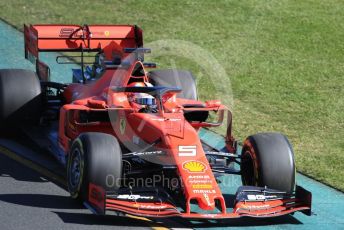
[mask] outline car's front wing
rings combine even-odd
[[[90,184],[89,189],[89,199],[85,203],[87,207],[97,214],[105,214],[109,212],[133,214],[132,215],[148,217],[173,217],[178,216],[183,218],[198,219],[219,219],[247,217],[255,217],[260,218],[273,217],[285,215],[300,211],[307,215],[311,215],[311,193],[298,185],[294,194],[289,195],[275,190],[271,190],[264,188],[243,186],[238,189],[234,206],[231,212],[227,212],[227,207],[216,213],[207,213],[185,212],[180,208],[176,207],[172,202],[168,201],[165,197],[161,197],[158,192],[148,193],[137,193],[139,192],[115,194],[110,195],[106,193],[104,189],[94,184]],[[223,200],[224,204],[220,204],[220,206],[225,205],[225,200]]]

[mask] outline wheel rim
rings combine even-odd
[[[81,178],[81,172],[82,168],[81,163],[81,154],[79,150],[77,149],[75,149],[72,154],[72,160],[70,168],[70,171],[69,182],[72,188],[76,188],[79,186]]]

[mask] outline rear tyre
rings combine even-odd
[[[174,87],[178,87],[182,89],[182,92],[178,94],[177,95],[178,98],[182,98],[186,99],[197,100],[197,92],[196,85],[194,77],[191,72],[182,70],[165,69],[167,70],[154,70],[149,72],[148,75],[150,80],[153,85],[158,86]]]
[[[243,146],[241,158],[241,163],[242,181],[244,185],[249,185],[254,186],[265,187],[282,191],[289,193],[293,193],[295,186],[295,170],[294,155],[291,144],[284,135],[277,133],[260,133],[248,137],[245,141]]]
[[[103,188],[107,191],[117,191],[120,186],[120,181],[122,174],[122,155],[120,146],[116,138],[110,134],[88,132],[90,133],[84,133],[74,140],[70,152],[67,167],[67,179],[68,189],[72,197],[81,201],[88,199],[89,183],[92,183]]]
[[[39,120],[40,113],[42,101],[41,96],[41,88],[39,80],[35,72],[27,70],[19,69],[2,69],[0,72],[0,128],[5,129],[11,129],[19,126],[25,122],[26,124],[35,121]]]

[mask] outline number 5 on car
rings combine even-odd
[[[197,152],[196,150],[196,146],[178,146],[178,155],[181,156],[185,156],[189,157],[196,156]]]

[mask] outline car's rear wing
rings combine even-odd
[[[126,48],[135,48],[142,47],[143,43],[142,31],[137,25],[86,25],[82,26],[76,25],[29,25],[31,26],[24,25],[25,45],[25,52],[26,58],[29,52],[38,59],[38,52],[60,51],[69,52],[94,51],[106,50],[108,48],[116,48],[122,51]]]
[[[103,52],[106,60],[111,61],[115,58],[114,55],[123,59],[127,54],[126,49],[136,49],[143,46],[143,40],[142,31],[137,25],[86,25],[82,26],[76,25],[24,25],[25,51],[25,58],[36,64],[37,73],[42,72],[42,74],[49,72],[49,68],[43,63],[39,61],[39,52]]]

